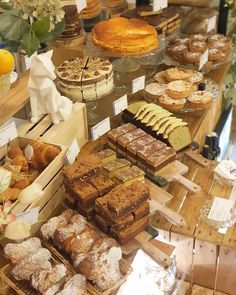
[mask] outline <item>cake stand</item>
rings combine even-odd
[[[109,13],[107,9],[103,7],[101,10],[100,14],[97,17],[89,19],[82,19],[81,17],[81,23],[84,28],[84,29],[86,32],[90,32],[94,26],[95,25],[100,22],[109,18]]]
[[[107,58],[112,61],[114,69],[115,75],[115,80],[116,86],[121,88],[125,88],[130,81],[131,80],[138,77],[138,76],[145,75],[148,80],[155,72],[156,70],[156,65],[160,63],[164,57],[165,39],[163,36],[158,36],[159,45],[157,49],[154,50],[147,53],[136,55],[122,55],[111,52],[100,47],[95,45],[92,40],[91,35],[89,35],[87,39],[86,45],[84,49],[84,55],[95,56],[105,58]]]

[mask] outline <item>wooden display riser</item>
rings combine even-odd
[[[200,216],[200,212],[206,200],[211,200],[217,196],[225,198],[229,198],[232,188],[224,184],[220,184],[214,180],[213,168],[217,164],[213,161],[210,166],[205,168],[198,166],[189,159],[185,158],[182,161],[189,167],[189,171],[186,176],[202,187],[202,190],[196,194],[191,194],[178,184],[170,184],[167,191],[171,193],[176,197],[169,202],[168,206],[175,211],[181,214],[187,220],[187,225],[182,228],[178,228],[174,226],[161,216],[157,215],[153,218],[152,223],[160,232],[159,238],[164,241],[169,242],[175,246],[177,259],[180,270],[186,273],[189,280],[195,283],[205,287],[229,294],[234,295],[236,287],[235,277],[236,271],[236,225],[229,229],[225,235],[218,232],[201,220]]]

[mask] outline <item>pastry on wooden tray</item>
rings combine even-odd
[[[131,163],[125,159],[117,159],[103,165],[102,168],[102,173],[106,176],[110,178],[113,178],[116,173],[122,171],[127,170],[131,165]]]
[[[158,101],[160,105],[161,106],[168,110],[172,111],[181,110],[183,109],[185,105],[187,100],[185,98],[181,99],[174,99],[168,96],[168,95],[164,95],[160,97]]]
[[[101,159],[102,163],[102,164],[106,164],[108,162],[116,159],[116,154],[113,150],[109,149],[106,149],[101,151],[97,153],[96,152],[96,156],[97,156]]]
[[[119,127],[108,132],[108,145],[115,150],[116,150],[116,143],[119,137],[125,134],[126,133],[136,129],[136,128],[137,127],[132,124],[128,123],[128,124],[123,125]]]
[[[139,168],[135,166],[133,166],[128,169],[127,170],[116,173],[115,172],[114,178],[114,182],[117,184],[124,184],[129,185],[133,182],[138,181],[144,182],[144,172]]]
[[[193,91],[197,90],[197,87],[191,83],[187,81],[181,80],[176,80],[178,81],[173,81],[167,84],[166,91],[167,95],[174,99],[181,99],[185,98],[190,95]]]
[[[121,17],[119,17],[106,20],[101,22],[95,25],[92,31],[92,38],[94,43],[104,49],[116,54],[125,55],[132,55],[143,54],[151,51],[157,48],[158,44],[157,33],[154,27],[151,26],[146,22],[140,19],[133,18],[129,19]]]

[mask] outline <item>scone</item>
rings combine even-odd
[[[154,77],[154,79],[157,83],[164,84],[166,83],[165,75],[165,71],[161,71],[161,72],[156,73]]]
[[[188,63],[192,63],[199,62],[202,54],[199,52],[198,52],[187,51],[183,53],[183,60],[187,62]]]
[[[198,52],[203,53],[207,48],[207,44],[206,42],[194,41],[190,43],[189,46],[190,51],[194,52]]]
[[[173,99],[170,97],[166,95],[164,95],[159,98],[159,104],[166,109],[172,111],[179,110],[183,109],[186,102],[186,99]]]
[[[166,88],[166,84],[161,84],[153,82],[147,85],[146,86],[144,91],[144,95],[147,99],[151,99],[156,100],[162,95],[164,94]]]
[[[197,71],[192,70],[191,73],[191,77],[186,80],[189,81],[191,83],[193,83],[197,85],[203,80],[203,74]]]
[[[166,88],[166,91],[167,95],[174,99],[181,99],[185,98],[191,94],[195,89],[196,91],[196,86],[191,83],[187,81],[181,80],[177,80],[179,81],[173,81],[168,84]]]
[[[208,57],[209,61],[216,61],[220,59],[221,57],[221,53],[223,52],[219,49],[217,48],[213,48],[213,47],[209,49],[208,53]]]
[[[187,99],[191,107],[192,106],[194,108],[204,109],[209,107],[213,100],[213,97],[211,93],[207,91],[195,91],[197,92],[193,92]]]

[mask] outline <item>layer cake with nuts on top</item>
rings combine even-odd
[[[58,87],[61,93],[74,101],[90,101],[97,100],[106,95],[112,92],[114,86],[113,77],[113,69],[112,65],[110,61],[102,58],[94,57],[78,57],[76,58],[67,60],[58,66],[56,72],[58,80]]]

